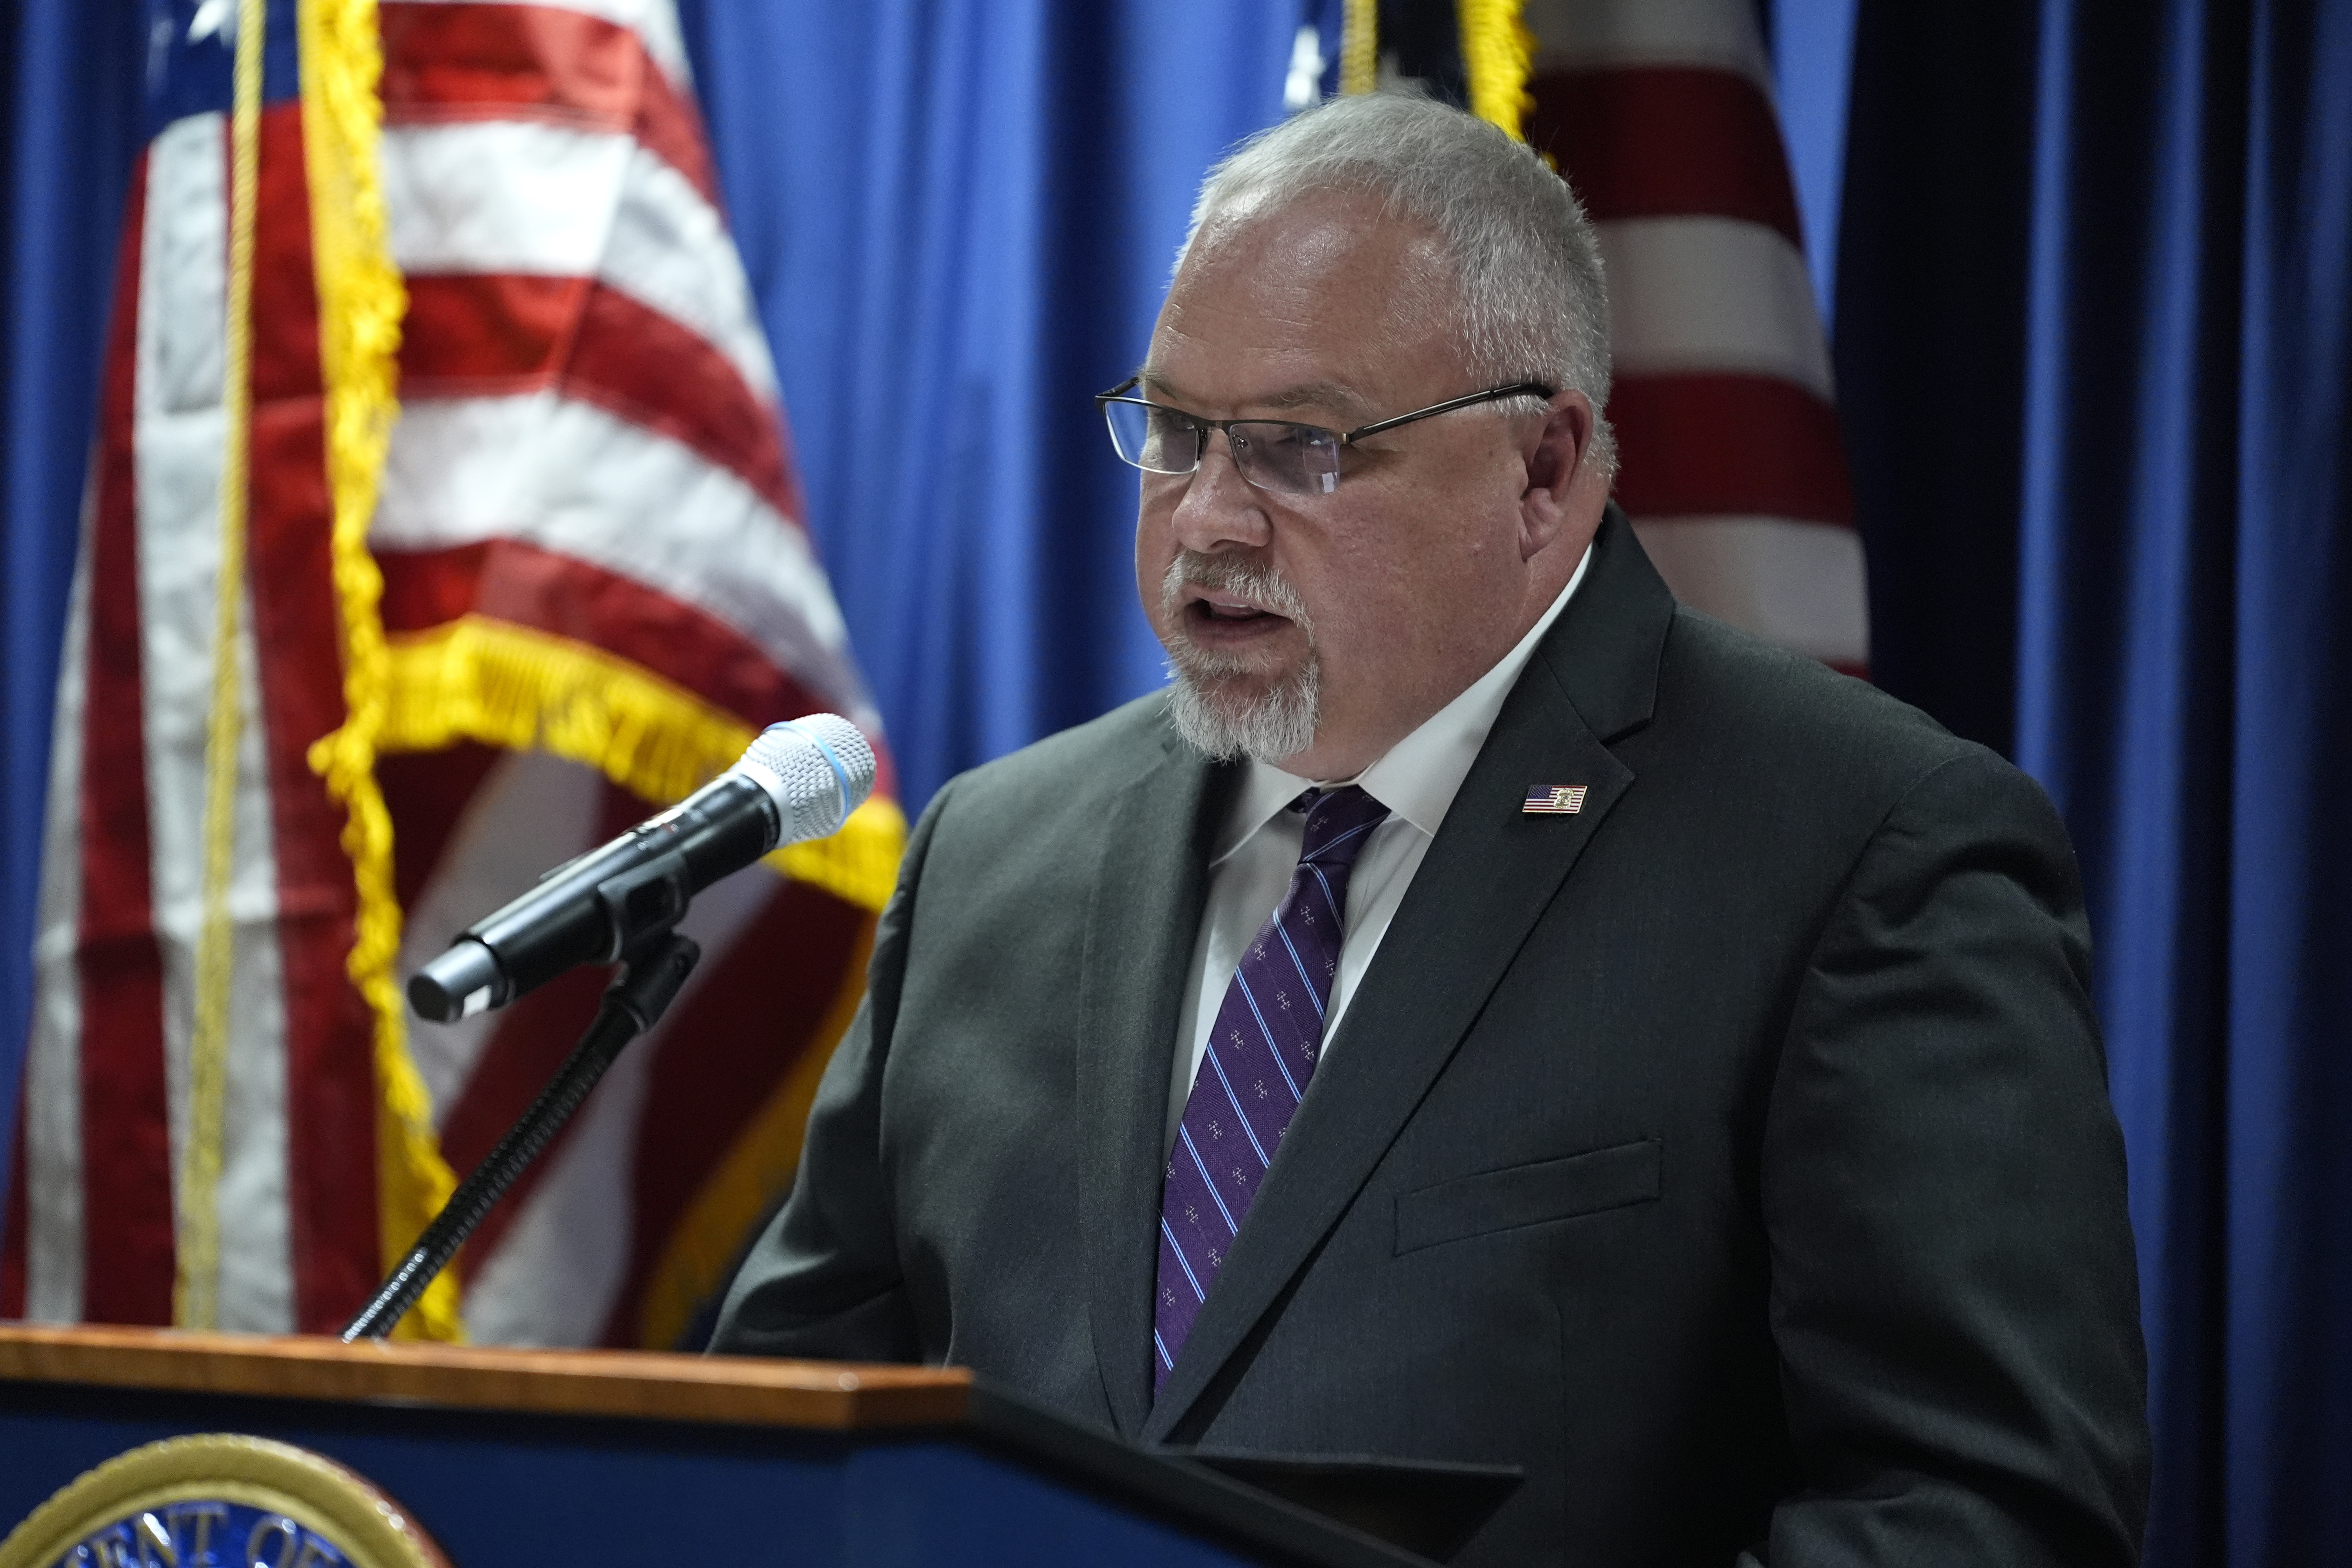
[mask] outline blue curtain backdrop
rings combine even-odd
[[[2140,1168],[2134,1190],[2165,1485],[2156,1540],[2169,1563],[2315,1563],[2352,1557],[2352,927],[2344,899],[2352,840],[2339,800],[2352,756],[2352,489],[2344,455],[2352,416],[2352,4],[2287,0],[2234,8],[2167,0],[2125,24],[2087,8],[2048,11],[2042,30],[2020,574],[2019,760],[2045,781],[2072,825],[2097,903],[2113,1091]]]
[[[1962,9],[1861,0],[1854,25],[1837,279],[1837,370],[1872,576],[1874,673],[1891,689],[2011,753],[2049,788],[2073,830],[2091,899],[2112,1089],[2128,1144],[2158,1452],[2147,1561],[2161,1568],[2352,1563],[2352,832],[2337,802],[2352,755],[2352,2],[2148,0],[2132,5],[1998,0]]]
[[[2130,1146],[2159,1454],[2150,1563],[2258,1568],[2352,1559],[2352,935],[2342,898],[2352,838],[2328,797],[2352,762],[2346,447],[2352,425],[2352,0],[1991,1],[1961,10],[1895,0],[1773,0],[1767,5],[1807,229],[1833,315],[1843,415],[1871,564],[1875,674],[1892,689],[2017,757],[2052,789],[2074,830],[2093,899],[2113,1086]],[[946,775],[1150,688],[1160,661],[1133,603],[1127,535],[1132,496],[1085,402],[1139,355],[1198,174],[1231,140],[1276,117],[1297,14],[1288,5],[1213,0],[1171,16],[1138,0],[910,0],[889,5],[687,0],[681,8],[730,203],[776,350],[817,535],[917,806]],[[142,26],[134,5],[21,0],[0,10],[8,301],[0,324],[0,1128],[12,1127],[50,702],[117,214],[133,150]]]

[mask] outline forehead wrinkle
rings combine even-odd
[[[1361,415],[1370,407],[1361,395],[1342,383],[1327,380],[1318,380],[1297,384],[1269,394],[1239,399],[1233,406],[1285,413],[1306,407],[1328,408],[1346,416]],[[1159,395],[1171,405],[1189,410],[1187,395],[1148,362],[1139,374],[1139,386]]]

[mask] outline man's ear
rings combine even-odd
[[[1553,395],[1540,426],[1532,430],[1523,451],[1528,484],[1521,499],[1520,548],[1527,560],[1557,542],[1562,534],[1579,524],[1581,509],[1577,503],[1582,491],[1591,488],[1590,460],[1596,421],[1591,403],[1583,393],[1568,389]]]

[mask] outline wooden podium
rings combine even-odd
[[[963,1564],[1314,1565],[1318,1568],[1405,1568],[1425,1562],[1187,1461],[1148,1454],[978,1384],[964,1371],[762,1361],[650,1353],[512,1351],[114,1329],[0,1326],[0,1536],[86,1469],[142,1445],[182,1434],[231,1432],[278,1439],[338,1460],[401,1502],[457,1568],[520,1568],[539,1564],[816,1564],[877,1568]]]

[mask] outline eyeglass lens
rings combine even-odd
[[[1265,489],[1304,494],[1324,494],[1335,489],[1339,472],[1339,441],[1335,433],[1314,426],[1278,421],[1243,421],[1227,426],[1228,442],[1237,468],[1247,481]],[[1103,405],[1114,443],[1124,460],[1149,471],[1172,475],[1190,474],[1199,467],[1208,428],[1180,412],[1138,401],[1110,400]]]

